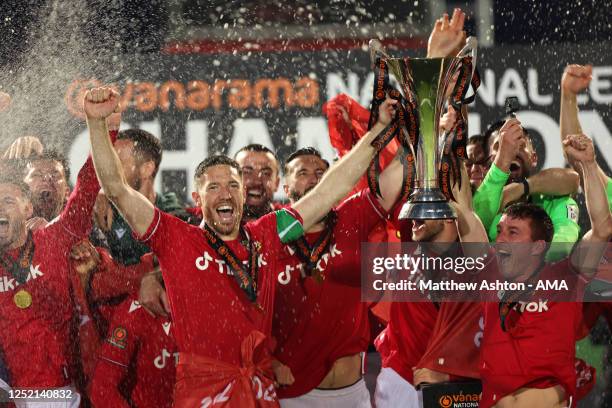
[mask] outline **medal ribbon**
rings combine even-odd
[[[225,243],[214,231],[208,224],[204,223],[204,234],[209,243],[217,253],[234,272],[233,276],[241,289],[243,290],[251,302],[256,302],[257,296],[257,289],[256,285],[258,273],[258,252],[253,243],[249,239],[249,259],[246,267],[242,262]],[[241,235],[245,236],[243,229],[241,228]]]
[[[410,193],[414,171],[414,154],[418,137],[418,112],[415,108],[416,104],[416,99],[412,92],[410,84],[403,89],[408,99],[389,84],[389,76],[387,62],[382,58],[377,58],[375,67],[376,73],[376,78],[370,112],[370,118],[368,129],[372,128],[378,119],[380,105],[384,102],[387,96],[398,101],[396,105],[396,116],[389,125],[370,143],[375,148],[375,155],[367,171],[368,187],[376,196],[381,197],[379,178],[381,172],[380,163],[380,153],[395,137],[401,146],[397,154],[404,165],[400,200],[407,198]],[[408,73],[407,67],[409,60],[405,59],[402,64],[402,70]],[[410,76],[404,75],[410,83]]]
[[[461,189],[461,179],[459,161],[467,158],[466,152],[467,142],[467,122],[462,113],[462,106],[473,102],[477,90],[480,85],[480,80],[478,71],[473,68],[473,57],[467,56],[459,58],[452,59],[443,82],[443,89],[447,89],[451,82],[454,75],[458,72],[458,78],[450,95],[449,102],[458,113],[458,117],[455,127],[450,132],[446,133],[442,153],[440,158],[439,181],[439,185],[442,191],[448,199],[453,199],[451,180],[458,184]],[[443,106],[446,101],[442,98],[437,99],[437,112],[443,112]],[[470,97],[466,97],[470,83],[474,92]]]
[[[538,268],[524,283],[528,289],[521,291],[512,291],[504,294],[498,306],[501,328],[505,332],[512,328],[507,325],[508,316],[521,299],[527,299],[534,290],[533,287],[537,280],[540,272],[544,265],[542,263]],[[521,313],[519,310],[515,310],[520,317]]]
[[[20,251],[18,257],[18,261],[12,260],[8,261],[5,256],[0,256],[0,261],[4,269],[11,274],[14,279],[21,285],[25,283],[29,274],[34,252],[34,244],[31,232],[27,235],[27,241]]]
[[[319,282],[323,280],[321,272],[317,270],[317,264],[324,253],[328,250],[331,245],[333,232],[337,221],[337,214],[332,210],[327,215],[325,223],[326,225],[325,230],[316,241],[313,248],[310,246],[304,236],[303,236],[289,244],[295,252],[297,257],[302,261],[305,266],[305,271],[307,276],[314,276]]]

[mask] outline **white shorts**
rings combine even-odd
[[[70,391],[71,399],[57,399],[45,401],[41,400],[23,400],[17,399],[13,400],[15,404],[16,408],[79,408],[81,400],[80,394],[76,391],[74,387],[70,386],[65,387],[50,389],[48,390]]]
[[[374,400],[377,408],[418,408],[422,405],[419,400],[419,394],[412,384],[407,381],[391,368],[387,367],[383,367],[378,375]]]
[[[363,378],[351,386],[331,390],[323,389],[314,389],[307,393],[298,397],[285,399],[280,399],[280,406],[283,408],[371,408],[370,395]]]

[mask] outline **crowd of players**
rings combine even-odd
[[[17,390],[51,389],[58,392],[40,406],[151,407],[271,406],[296,407],[371,407],[371,397],[363,379],[364,355],[373,341],[384,362],[373,397],[377,407],[417,407],[419,385],[475,379],[483,381],[482,407],[571,407],[593,385],[593,372],[575,359],[575,342],[586,335],[599,315],[611,316],[606,303],[549,302],[537,309],[501,298],[499,302],[477,303],[392,302],[384,316],[384,330],[376,333],[371,303],[361,302],[361,242],[377,241],[530,243],[530,253],[501,253],[499,272],[515,281],[566,274],[585,284],[601,266],[597,243],[607,243],[612,233],[612,181],[597,165],[593,143],[580,129],[576,97],[590,82],[589,66],[568,65],[561,80],[561,142],[571,168],[547,169],[534,173],[538,161],[530,137],[516,117],[493,124],[485,134],[470,138],[463,187],[454,191],[457,220],[413,220],[409,228],[396,225],[404,165],[397,159],[388,162],[380,176],[381,195],[373,194],[361,178],[377,152],[371,143],[394,118],[396,101],[388,98],[380,107],[377,121],[369,131],[357,132],[347,104],[329,105],[326,113],[344,123],[341,130],[355,145],[331,166],[315,148],[301,148],[282,160],[262,145],[246,145],[231,158],[219,154],[202,160],[195,172],[194,208],[184,208],[174,195],[155,192],[154,182],[163,154],[157,137],[140,129],[119,130],[118,96],[111,88],[91,88],[84,100],[92,151],[70,192],[67,161],[33,137],[18,138],[5,153],[0,167],[0,386]],[[428,57],[452,55],[464,43],[464,14],[459,10],[437,21],[428,43]],[[579,241],[578,206],[571,196],[582,187],[592,227]],[[439,124],[445,131],[453,131],[459,112],[449,107]],[[287,204],[272,201],[281,182],[281,169]],[[39,406],[17,397],[15,406]]]

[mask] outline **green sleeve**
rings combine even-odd
[[[493,164],[487,173],[482,183],[474,195],[473,200],[474,210],[482,222],[487,232],[499,211],[503,195],[503,189],[506,184],[509,177],[509,173],[505,173],[494,164]]]
[[[580,232],[580,228],[578,224],[578,219],[579,211],[577,203],[570,196],[564,197],[552,198],[548,212],[554,227],[553,244],[547,254],[546,260],[550,262],[559,260],[569,255],[574,244],[578,240]]]
[[[612,213],[612,178],[608,178],[608,181],[606,186],[607,200],[608,198],[609,208]]]

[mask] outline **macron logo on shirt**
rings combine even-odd
[[[13,278],[10,278],[6,276],[2,276],[0,280],[0,293],[6,292],[13,291],[21,284]],[[31,264],[30,268],[30,272],[27,277],[25,282],[27,282],[33,279],[36,279],[45,275],[40,270],[40,265],[32,266]]]

